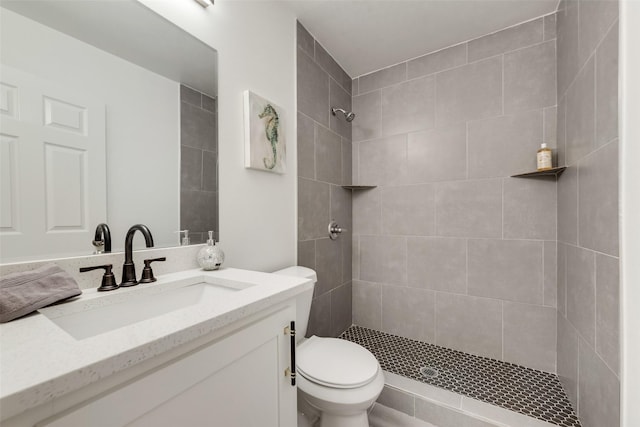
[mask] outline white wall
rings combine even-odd
[[[621,143],[620,147],[621,187],[621,268],[622,382],[622,415],[621,420],[624,427],[640,427],[640,337],[640,249],[640,166],[640,105],[640,57],[637,52],[640,41],[640,1],[634,0],[620,1],[620,127]]]
[[[113,250],[123,249],[126,230],[135,223],[144,223],[151,229],[157,246],[175,245],[179,240],[173,232],[179,228],[180,136],[180,105],[179,84],[5,9],[2,9],[2,63],[68,87],[74,87],[103,101],[107,109],[107,220],[112,232]],[[86,248],[70,248],[69,252],[90,253],[92,249],[88,240]],[[137,245],[143,244],[142,239],[137,238]]]
[[[296,150],[295,127],[296,115],[295,92],[296,83],[295,64],[295,17],[289,9],[278,2],[260,1],[216,0],[214,5],[204,9],[192,0],[138,0],[150,8],[194,35],[218,51],[219,73],[219,165],[220,240],[227,257],[225,265],[229,266],[267,271],[296,263]],[[282,175],[244,169],[244,149],[242,92],[248,89],[280,105],[287,112],[283,120],[287,145],[287,173]]]

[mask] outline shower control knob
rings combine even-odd
[[[345,231],[347,231],[347,229],[339,227],[337,223],[336,222],[332,220],[328,226],[328,230],[330,239],[332,240],[336,240],[338,236],[338,234],[340,234]]]

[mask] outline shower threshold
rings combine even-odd
[[[386,373],[386,386],[381,398],[397,392],[420,399],[420,405],[416,402],[411,410],[417,411],[419,406],[428,409],[430,404],[448,408],[460,415],[467,414],[486,420],[490,420],[502,426],[547,426],[580,427],[580,423],[557,376],[553,374],[517,365],[401,337],[354,325],[345,331],[340,338],[360,344],[373,353]]]

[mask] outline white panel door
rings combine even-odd
[[[52,82],[3,65],[0,71],[0,177],[2,181],[0,189],[0,255],[3,261],[18,258],[43,256],[54,253],[59,255],[91,252],[94,226],[106,220],[106,162],[105,103],[89,95],[56,85]]]

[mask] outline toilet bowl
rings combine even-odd
[[[313,291],[312,290],[298,297],[296,307],[296,334],[297,338],[296,361],[298,396],[299,427],[369,427],[367,411],[379,396],[384,386],[384,375],[376,358],[362,346],[345,340],[313,336],[307,339],[303,338],[306,333]],[[316,281],[317,277],[313,270],[303,267],[290,267],[276,272],[276,274],[301,276]]]

